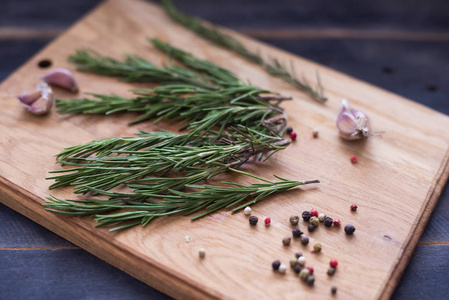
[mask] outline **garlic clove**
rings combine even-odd
[[[20,96],[17,97],[22,104],[26,105],[30,105],[41,97],[41,92],[42,91],[38,90],[30,93],[24,93]]]
[[[49,112],[54,102],[54,96],[51,88],[45,82],[41,82],[38,86],[36,91],[31,93],[25,94],[25,93],[21,96],[18,97],[20,102],[25,106],[30,113],[38,115],[42,115]]]
[[[53,94],[48,94],[50,95],[40,97],[40,98],[33,103],[31,105],[27,106],[28,111],[36,115],[41,115],[45,114],[49,112],[53,104],[54,100]]]
[[[369,120],[367,116],[363,111],[357,110],[351,108],[349,103],[346,99],[342,99],[342,104],[337,120],[336,124],[339,131],[340,137],[346,140],[356,140],[364,138],[368,138],[370,134],[370,124]]]
[[[42,78],[46,83],[60,87],[70,91],[75,92],[78,90],[78,86],[73,75],[69,70],[61,68],[57,68],[52,70],[46,75]]]

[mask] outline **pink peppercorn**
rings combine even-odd
[[[338,265],[338,264],[337,260],[333,259],[330,260],[330,265],[332,268],[336,268]]]
[[[341,225],[341,221],[339,219],[335,219],[333,222],[333,225],[336,227],[340,227]]]
[[[292,141],[296,140],[297,136],[298,135],[294,132],[291,132],[290,135],[290,137]]]
[[[312,266],[308,266],[307,268],[310,272],[310,275],[313,275],[314,271],[314,268]]]
[[[353,155],[350,157],[350,161],[353,163],[357,163],[358,161],[358,160],[357,156]]]
[[[271,222],[271,218],[270,217],[266,217],[264,220],[265,226],[270,226]]]
[[[311,209],[310,212],[311,216],[313,216],[318,217],[318,213],[317,210],[313,209]]]
[[[354,204],[350,206],[350,208],[352,211],[356,211],[358,207],[358,206]]]

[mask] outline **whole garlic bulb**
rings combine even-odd
[[[346,99],[341,99],[342,105],[339,112],[336,124],[339,131],[340,137],[346,140],[354,140],[365,139],[369,137],[370,133],[370,122],[368,117],[363,111],[352,109],[349,103]]]

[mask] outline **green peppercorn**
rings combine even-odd
[[[301,270],[301,266],[298,264],[293,267],[293,271],[297,274],[299,274]]]
[[[292,215],[289,220],[290,220],[291,225],[295,226],[296,225],[298,224],[299,220],[299,216],[295,215]]]
[[[330,267],[327,272],[327,273],[329,276],[333,276],[335,274],[336,270],[336,268]]]
[[[306,280],[306,282],[309,286],[313,286],[315,281],[315,280],[314,276],[310,275]]]
[[[346,225],[344,229],[346,234],[350,235],[354,233],[356,229],[355,228],[353,225],[349,224],[347,225]]]
[[[315,243],[313,247],[314,249],[314,253],[318,253],[321,252],[322,248],[321,244],[320,243],[316,243],[316,245]]]
[[[301,253],[303,252],[299,251],[295,253],[295,257],[298,258],[304,255]]]
[[[337,286],[336,288],[335,286],[331,288],[331,292],[334,296],[335,295],[337,291]]]
[[[326,217],[324,220],[324,225],[327,227],[332,227],[333,223],[333,219],[329,217]]]
[[[283,243],[283,245],[288,246],[289,246],[291,242],[291,238],[289,237],[284,237],[282,241]]]
[[[309,224],[308,227],[307,226],[309,232],[313,232],[316,228],[316,226],[312,224]]]
[[[299,274],[300,278],[305,281],[307,280],[310,275],[310,271],[306,268],[305,268],[301,270]]]
[[[292,233],[293,237],[297,238],[301,236],[303,233],[302,231],[297,228],[294,228],[292,231]]]
[[[297,265],[299,264],[297,259],[295,258],[294,258],[290,260],[290,266],[293,268]]]
[[[309,223],[313,224],[314,226],[318,226],[319,224],[319,219],[316,217],[314,216],[309,219]]]
[[[302,234],[304,235],[301,235],[300,240],[302,245],[307,245],[309,242],[309,238],[306,234]]]
[[[250,215],[249,220],[250,225],[255,226],[256,226],[258,222],[258,218],[255,216],[251,216]]]
[[[279,260],[275,260],[274,262],[273,260],[272,266],[273,270],[278,270],[280,265],[281,265],[281,262]]]
[[[305,211],[302,213],[302,217],[304,221],[308,222],[310,220],[311,216],[311,215],[310,211]]]

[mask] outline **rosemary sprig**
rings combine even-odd
[[[219,31],[219,30],[213,27],[204,25],[203,22],[198,19],[178,11],[177,9],[170,0],[162,0],[163,7],[171,19],[196,33],[201,36],[221,46],[237,53],[248,60],[261,66],[271,75],[278,77],[310,95],[314,99],[320,102],[324,102],[328,100],[323,94],[323,89],[318,75],[317,73],[318,85],[315,90],[306,80],[300,80],[294,73],[293,67],[289,71],[278,59],[273,58],[268,61],[261,56],[259,54],[248,49],[236,39]]]
[[[126,194],[114,193],[104,193],[111,197],[107,200],[88,199],[80,200],[64,200],[51,196],[47,198],[48,200],[44,205],[48,211],[71,216],[95,216],[98,226],[117,225],[109,231],[120,230],[140,224],[144,226],[151,220],[157,217],[181,213],[189,215],[204,209],[205,211],[193,217],[192,221],[208,215],[220,209],[233,207],[232,213],[248,205],[253,204],[269,196],[301,185],[320,182],[318,180],[298,181],[293,181],[275,176],[281,181],[272,182],[243,171],[232,169],[231,170],[263,181],[263,183],[257,183],[246,186],[231,181],[223,182],[226,186],[188,184],[187,187],[196,191],[192,192],[183,192],[169,189],[168,194],[142,193],[142,196],[147,198],[143,201],[134,201],[126,198]],[[119,209],[126,210],[115,213],[110,213]]]

